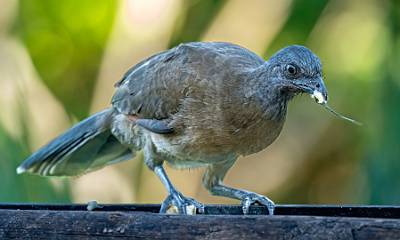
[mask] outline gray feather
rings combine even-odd
[[[121,145],[115,137],[111,134],[110,127],[110,121],[112,120],[113,110],[108,109],[94,115],[79,123],[43,147],[33,154],[20,165],[17,170],[18,173],[29,172],[47,176],[68,176],[79,175],[119,161],[131,159],[134,154],[125,146]]]
[[[182,44],[174,48],[151,57],[141,62],[126,73],[120,82],[116,83],[117,89],[112,99],[112,105],[121,113],[132,115],[136,115],[140,118],[155,119],[165,119],[178,111],[181,103],[190,93],[191,86],[202,85],[193,82],[200,82],[203,78],[217,75],[221,76],[234,73],[239,70],[244,71],[248,68],[254,68],[264,63],[263,59],[246,49],[234,44],[218,42],[211,43],[196,42],[190,43]]]
[[[136,122],[137,125],[142,127],[152,132],[160,134],[164,134],[173,133],[173,128],[169,127],[166,123],[160,120],[148,119],[138,119]]]

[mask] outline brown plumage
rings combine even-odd
[[[144,149],[145,162],[161,179],[169,193],[161,208],[160,212],[165,212],[171,204],[177,206],[181,213],[186,213],[186,205],[193,205],[201,209],[203,205],[192,199],[186,198],[174,188],[166,175],[162,165],[164,161],[177,168],[207,167],[203,181],[206,188],[213,194],[242,200],[243,209],[246,214],[250,204],[257,202],[268,207],[272,215],[274,206],[273,202],[264,196],[243,190],[231,188],[221,184],[226,173],[240,155],[246,155],[261,151],[273,142],[278,136],[283,126],[286,114],[288,101],[301,92],[312,93],[318,90],[326,100],[327,96],[321,75],[321,65],[318,58],[307,48],[299,46],[291,46],[280,51],[267,62],[249,50],[230,43],[209,43],[197,42],[184,44],[167,51],[155,55],[132,67],[116,85],[116,91],[112,99],[112,108],[86,120],[35,153],[20,166],[19,172],[28,171],[45,175],[73,175],[83,173],[98,167],[126,159],[140,149]],[[82,161],[86,153],[89,157]],[[72,149],[68,144],[75,144]]]

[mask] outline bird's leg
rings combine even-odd
[[[207,190],[213,195],[226,197],[241,200],[243,211],[244,214],[248,214],[250,205],[254,203],[258,203],[267,207],[270,215],[273,215],[275,206],[274,202],[265,196],[252,192],[240,189],[237,189],[223,185],[222,181],[225,175],[230,168],[232,166],[236,159],[226,162],[212,165],[208,167],[204,175],[203,179],[203,183]]]
[[[144,147],[144,154],[145,158],[144,159],[146,164],[159,178],[165,187],[168,193],[167,198],[163,202],[160,209],[160,213],[166,213],[168,209],[172,206],[177,207],[179,214],[187,214],[187,206],[193,206],[198,209],[200,213],[204,213],[204,206],[200,203],[194,199],[186,197],[181,193],[177,191],[169,179],[162,165],[163,161],[157,157],[156,151],[153,144],[149,140]]]
[[[166,188],[168,192],[168,196],[167,197],[162,204],[160,209],[160,213],[166,213],[167,210],[173,205],[177,207],[180,214],[187,214],[187,206],[193,205],[197,210],[198,208],[200,213],[204,212],[204,208],[203,204],[202,204],[195,200],[196,199],[186,197],[181,193],[175,189],[168,177],[162,165],[158,165],[154,169],[155,174],[159,177],[161,181]]]

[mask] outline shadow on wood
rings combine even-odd
[[[370,206],[366,207],[348,206],[336,206],[282,205],[277,207],[275,216],[264,215],[267,211],[264,207],[258,206],[252,207],[252,215],[244,216],[240,214],[240,206],[206,206],[206,214],[193,216],[173,215],[158,214],[159,205],[105,205],[94,211],[86,211],[86,205],[5,204],[0,204],[0,239],[78,239],[93,238],[100,239],[104,238],[151,239],[310,239],[400,239],[400,208],[387,206]]]

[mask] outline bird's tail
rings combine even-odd
[[[105,166],[111,164],[130,159],[134,157],[134,153],[127,147],[122,145],[111,133],[111,124],[113,116],[113,109],[107,109],[88,118],[77,124],[55,139],[34,153],[17,168],[17,173],[28,172],[45,176],[73,176],[80,175],[85,173]]]

